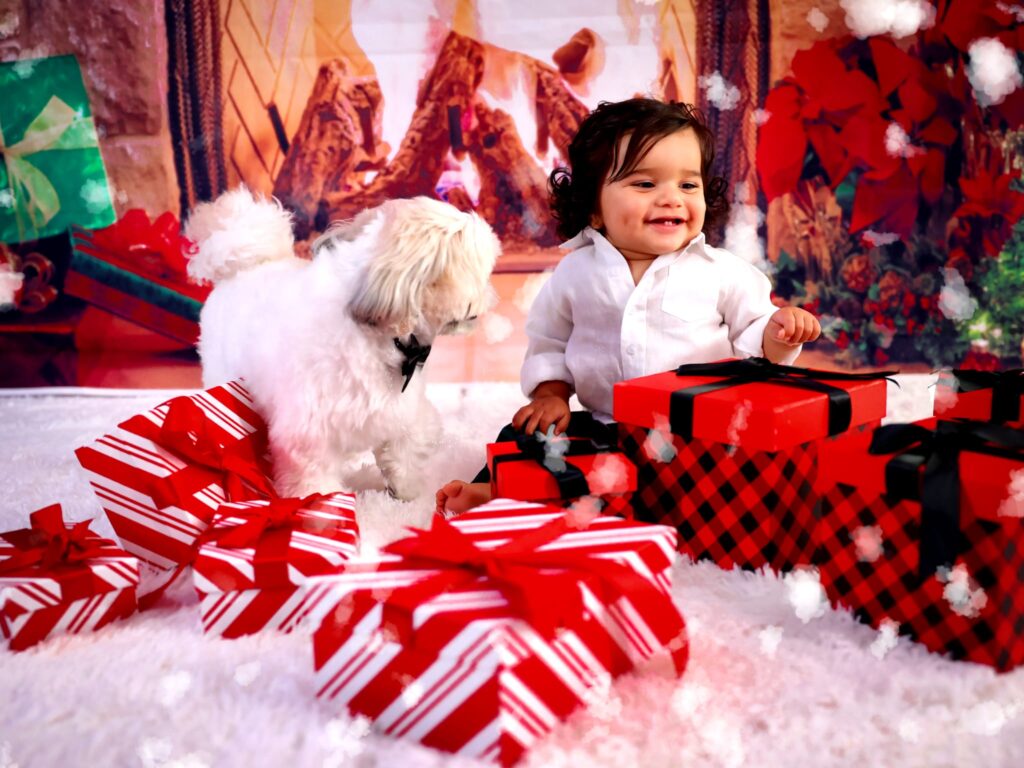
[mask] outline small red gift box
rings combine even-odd
[[[866,422],[874,424],[886,414],[886,374],[847,374],[774,365],[760,358],[696,365],[615,384],[614,415],[619,424],[621,449],[638,467],[638,491],[633,496],[634,519],[673,525],[678,529],[680,550],[695,559],[711,559],[723,568],[757,569],[766,565],[780,571],[811,562],[818,500],[817,453],[820,439]]]
[[[138,561],[110,540],[102,538],[90,530],[88,522],[65,525],[59,505],[53,505],[30,514],[31,528],[0,534],[0,634],[10,650],[22,650],[52,636],[93,631],[117,619],[130,615],[136,608],[136,587],[139,582]]]
[[[1012,424],[1024,426],[1024,367],[999,372],[968,370],[942,371],[936,385],[934,412],[936,416],[947,419],[959,418]]]
[[[457,754],[509,765],[585,701],[589,689],[630,670],[651,656],[665,654],[681,675],[688,651],[683,620],[670,597],[670,572],[674,557],[675,532],[671,528],[638,524],[610,517],[582,517],[551,507],[498,499],[450,522],[435,516],[432,528],[388,546],[381,557],[354,563],[341,575],[312,579],[315,589],[326,591],[331,607],[313,638],[318,695],[344,706],[351,714],[369,717],[380,732]]]
[[[354,510],[355,495],[340,492],[301,499],[276,499],[222,504],[204,535],[193,565],[193,582],[200,599],[203,632],[230,638],[251,634],[267,629],[290,632],[304,622],[317,623],[316,602],[309,600],[305,584],[310,576],[337,573],[357,554],[359,533]]]
[[[824,587],[833,604],[851,607],[859,618],[878,628],[887,619],[931,650],[1007,670],[1024,662],[1024,465],[1024,433],[997,425],[929,420],[909,424],[897,424],[825,441],[820,460],[830,466],[835,485],[824,493],[821,518],[815,532],[816,561]]]
[[[624,514],[630,510],[630,496],[637,488],[637,467],[619,451],[587,439],[565,437],[541,438],[523,436],[515,441],[492,443],[487,446],[487,465],[490,472],[492,498],[510,498],[531,501],[567,502],[582,497],[598,498],[603,514]]]
[[[194,559],[197,539],[205,531],[214,513],[225,502],[275,497],[266,460],[266,428],[245,388],[237,381],[192,395],[174,398],[149,411],[122,422],[114,431],[74,451],[123,547],[150,567],[139,592],[147,594],[167,585]]]
[[[180,225],[172,213],[165,213],[151,223],[145,211],[132,209],[119,221],[106,229],[91,231],[75,227],[71,229],[72,257],[64,286],[66,292],[90,302],[100,308],[188,345],[193,345],[198,337],[198,321],[201,308],[212,288],[189,283],[186,268],[188,241],[180,235]]]

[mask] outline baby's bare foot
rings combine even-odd
[[[489,483],[467,483],[463,481],[454,480],[442,487],[436,494],[436,514],[459,514],[489,501],[491,497],[490,487]]]

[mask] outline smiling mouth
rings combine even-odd
[[[684,223],[682,219],[677,217],[663,217],[647,220],[649,224],[678,226]]]

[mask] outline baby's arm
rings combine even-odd
[[[530,398],[530,403],[520,409],[513,417],[512,425],[530,435],[538,428],[544,432],[554,423],[556,432],[563,432],[567,427],[569,419],[569,399],[574,391],[573,378],[566,362],[566,349],[573,327],[571,302],[563,276],[557,269],[538,294],[530,310],[526,325],[528,345],[521,372],[522,391]]]
[[[771,283],[768,277],[754,266],[727,252],[723,252],[732,262],[729,281],[723,287],[720,299],[720,311],[729,330],[729,337],[737,357],[763,356],[775,363],[793,364],[806,341],[813,341],[820,332],[817,322],[808,312],[790,307],[780,309],[771,302]],[[806,333],[803,328],[805,319],[809,321]]]

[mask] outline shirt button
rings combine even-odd
[[[635,355],[637,351],[637,349],[636,345],[630,344],[632,345],[627,346],[627,354],[631,355]]]

